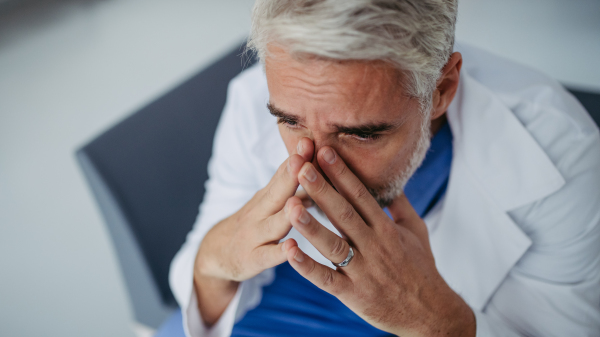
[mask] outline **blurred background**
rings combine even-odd
[[[134,336],[132,308],[109,233],[74,156],[75,151],[100,133],[168,91],[239,45],[249,32],[251,0],[0,0],[0,336]],[[572,88],[600,94],[600,0],[460,0],[457,39],[539,69]]]

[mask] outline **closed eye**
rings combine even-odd
[[[355,133],[351,134],[345,134],[359,141],[367,142],[372,141],[379,139],[382,135],[381,134],[361,133]]]
[[[340,135],[349,137],[357,141],[365,143],[377,140],[383,135],[374,133],[364,133],[360,132],[350,133],[345,133],[341,132]],[[301,128],[297,121],[292,119],[287,119],[283,117],[278,117],[278,124],[284,124],[287,128],[292,129],[297,129]]]
[[[278,117],[278,124],[285,124],[287,127],[292,128],[298,128],[298,122],[294,120],[285,118],[283,117]]]
[[[336,124],[332,124],[332,127],[336,129],[338,135],[344,137],[349,137],[356,141],[363,143],[372,142],[379,139],[389,132],[398,128],[402,123],[375,122],[356,126],[345,126]],[[277,118],[277,124],[284,124],[289,129],[297,130],[302,128],[302,119],[295,115],[282,111],[271,104],[267,102],[267,107],[271,115]]]

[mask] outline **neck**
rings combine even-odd
[[[431,121],[431,127],[430,125],[431,135],[432,137],[441,129],[446,122],[447,120],[445,112],[444,114],[443,114],[439,117]]]

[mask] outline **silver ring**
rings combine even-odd
[[[347,257],[340,263],[331,263],[337,267],[346,267],[350,262],[354,256],[354,253],[352,247],[349,247],[349,251]]]

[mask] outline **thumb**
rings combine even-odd
[[[253,252],[255,256],[254,260],[259,273],[265,270],[276,266],[287,261],[287,250],[294,246],[297,246],[297,242],[293,239],[289,239],[283,242],[275,243],[271,243],[260,246],[256,248]]]
[[[394,199],[392,203],[388,208],[389,211],[395,223],[415,234],[424,247],[430,250],[429,238],[427,226],[413,208],[405,194],[403,194]]]

